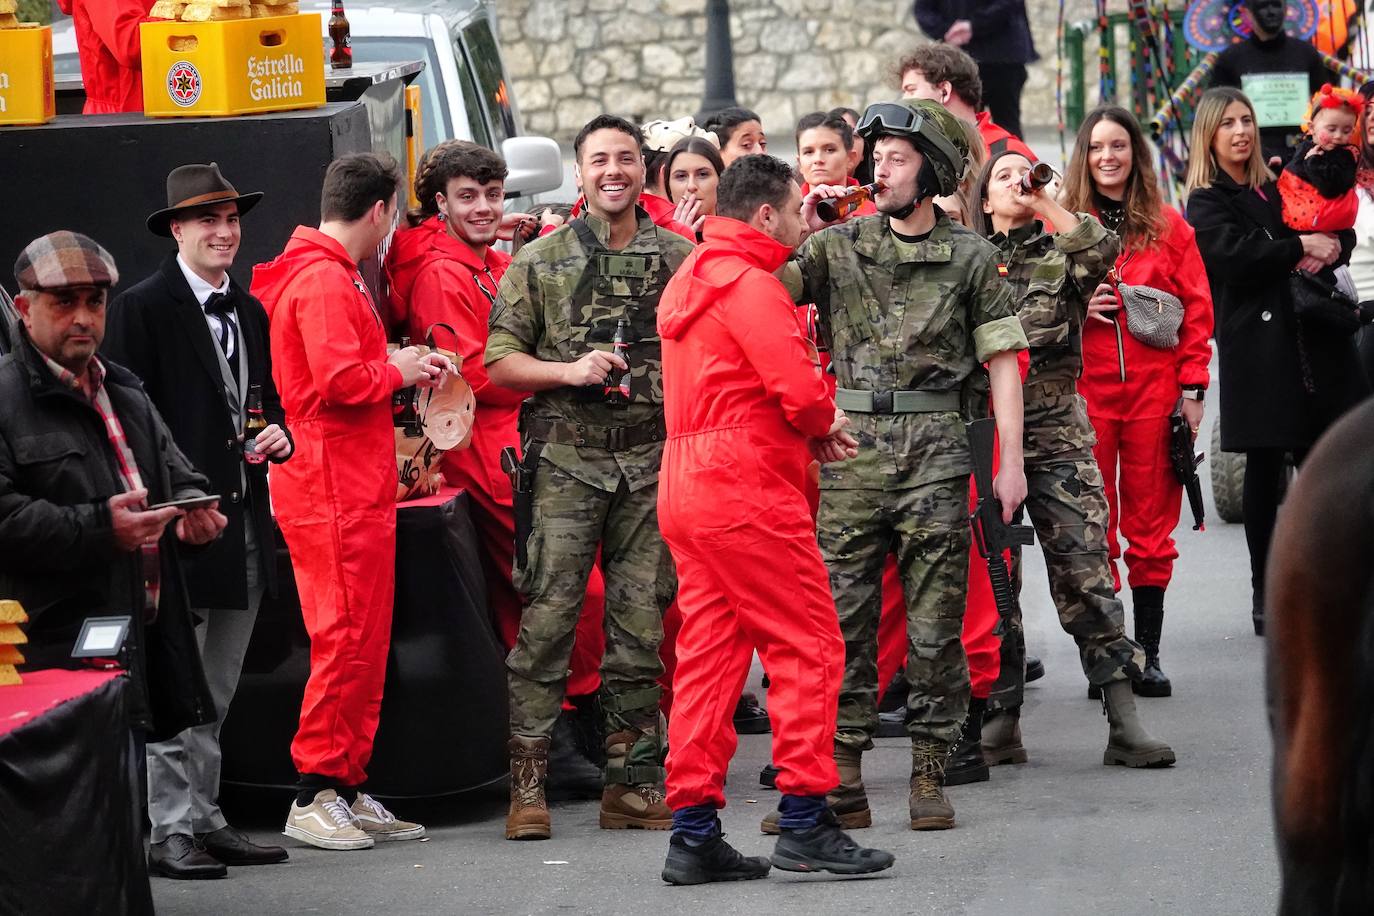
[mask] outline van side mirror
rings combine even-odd
[[[505,183],[505,197],[510,198],[534,194],[554,190],[562,186],[564,177],[561,150],[555,141],[546,137],[526,136],[509,138],[502,143],[502,154],[507,164],[508,174]]]

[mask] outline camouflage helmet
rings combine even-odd
[[[967,137],[957,118],[936,101],[923,99],[904,99],[897,102],[876,103],[868,106],[858,124],[857,131],[870,147],[883,136],[906,137],[922,154],[936,176],[932,192],[944,197],[954,194],[967,171],[969,154]]]

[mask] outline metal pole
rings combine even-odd
[[[730,31],[729,0],[707,0],[706,7],[707,32],[706,39],[704,96],[701,109],[696,116],[697,123],[702,123],[710,116],[723,109],[736,105],[732,40]]]

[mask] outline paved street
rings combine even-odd
[[[345,854],[292,846],[288,865],[236,870],[224,882],[153,881],[159,912],[166,914],[407,913],[516,914],[658,912],[832,914],[843,913],[1092,916],[1103,914],[1257,914],[1273,911],[1277,887],[1268,804],[1269,745],[1262,700],[1263,642],[1251,634],[1244,538],[1239,525],[1210,524],[1205,534],[1179,528],[1181,554],[1166,613],[1164,666],[1175,682],[1175,697],[1141,701],[1149,726],[1174,744],[1180,764],[1164,772],[1102,767],[1107,726],[1099,704],[1088,700],[1072,643],[1056,624],[1037,551],[1028,551],[1025,607],[1030,648],[1044,657],[1049,674],[1029,689],[1024,727],[1031,763],[994,769],[992,782],[950,790],[959,823],[954,831],[917,834],[907,829],[906,794],[909,754],[905,740],[884,740],[864,761],[876,825],[855,835],[897,854],[897,866],[873,879],[842,879],[777,873],[765,881],[691,888],[668,888],[658,879],[668,834],[600,831],[594,802],[563,804],[554,811],[555,838],[548,842],[514,843],[503,840],[504,788],[431,805],[397,801],[397,813],[427,822],[431,840]],[[757,822],[777,801],[777,793],[757,788],[756,773],[769,756],[768,736],[747,736],[733,762],[723,820],[730,839],[748,854],[767,853],[773,842],[757,833]],[[261,839],[272,839],[284,816],[287,798],[228,798],[229,812]]]

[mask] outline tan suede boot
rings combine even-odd
[[[991,712],[984,721],[981,739],[982,751],[988,766],[1007,764],[1020,764],[1028,762],[1028,755],[1023,743],[1019,724],[1020,706]]]
[[[835,758],[839,774],[839,784],[834,791],[827,796],[827,804],[838,819],[841,829],[848,830],[871,827],[872,817],[861,775],[861,763],[862,751],[840,744],[835,744]],[[769,835],[780,835],[780,812],[772,811],[764,818],[760,827],[762,833]]]
[[[661,767],[628,767],[629,752],[639,737],[636,732],[620,731],[606,738],[607,768],[607,783],[603,791],[598,825],[604,829],[628,829],[669,830],[672,826],[672,811],[666,806]]]
[[[909,805],[911,830],[927,830],[948,829],[955,826],[955,814],[943,791],[944,768],[950,748],[942,742],[925,739],[913,739]]]
[[[544,791],[547,774],[550,739],[518,736],[510,737],[508,744],[511,770],[511,796],[505,835],[508,840],[550,839],[551,834],[551,822]]]
[[[1130,680],[1122,679],[1108,683],[1104,688],[1103,706],[1109,721],[1109,739],[1103,761],[1104,765],[1120,765],[1133,768],[1156,768],[1172,766],[1176,761],[1176,755],[1167,743],[1148,734],[1140,721]]]

